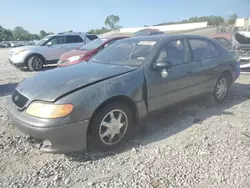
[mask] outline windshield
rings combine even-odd
[[[83,50],[89,50],[87,51],[94,49],[98,47],[106,41],[108,40],[106,39],[102,38],[104,39],[98,38],[84,45],[80,48],[78,49]]]
[[[47,36],[41,39],[41,40],[36,43],[36,45],[43,45],[53,36]]]
[[[129,39],[131,40],[124,40],[118,41],[112,45],[108,47],[99,53],[91,59],[92,61],[102,63],[111,64],[115,64],[133,66],[139,66],[142,64],[149,54],[152,48],[156,43],[156,41],[148,40],[133,40]]]

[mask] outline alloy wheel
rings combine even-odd
[[[107,145],[113,145],[117,143],[123,138],[127,131],[128,127],[128,118],[125,112],[119,109],[115,109],[107,113],[102,120],[99,129],[99,136],[102,142]]]
[[[34,58],[32,62],[32,67],[33,65],[34,70],[40,70],[42,68],[43,64],[42,60],[40,58],[36,57],[37,58]]]
[[[216,89],[216,94],[215,92],[217,99],[222,100],[223,100],[227,93],[228,88],[228,84],[226,78],[222,78],[217,84]]]

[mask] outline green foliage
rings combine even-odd
[[[48,35],[44,30],[41,30],[40,33],[40,38],[43,38]]]
[[[14,40],[18,40],[22,41],[25,40],[29,40],[30,34],[28,31],[19,26],[18,26],[14,28],[12,32]]]
[[[238,17],[236,14],[233,14],[229,16],[228,23],[230,25],[235,24],[236,20]]]
[[[48,35],[53,34],[52,32],[48,32],[48,33],[43,30],[40,31],[39,35],[30,33],[22,27],[18,26],[13,29],[13,30],[3,28],[0,24],[0,41],[23,40],[38,40]],[[189,18],[188,20],[184,20],[176,22],[172,22],[162,23],[155,26],[165,25],[176,24],[185,23],[206,22],[208,22],[208,25],[219,26],[223,26],[235,24],[237,18],[237,14],[232,14],[226,22],[225,21],[222,16],[207,16],[197,17],[197,16]],[[97,35],[121,28],[122,27],[118,25],[120,21],[120,19],[119,15],[110,15],[108,16],[107,16],[104,23],[107,27],[103,27],[99,29],[92,29],[87,33],[92,34],[97,34]],[[67,31],[70,32],[74,32],[71,30]],[[148,25],[144,25],[145,28]]]
[[[14,39],[13,38],[12,31],[8,29],[3,28],[0,24],[0,41],[6,41]]]
[[[107,16],[104,23],[106,23],[104,24],[112,30],[115,30],[120,28],[120,26],[118,24],[120,20],[120,17],[117,15],[109,15],[111,16]]]
[[[97,34],[97,35],[105,33],[110,31],[112,31],[104,27],[100,28],[102,29],[92,29],[86,33],[91,34]]]

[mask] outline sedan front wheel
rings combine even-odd
[[[88,140],[91,148],[101,150],[111,150],[116,148],[126,141],[129,135],[130,135],[130,131],[132,124],[132,115],[130,110],[127,106],[122,103],[113,103],[108,105],[107,105],[98,112],[93,119],[93,120],[90,126],[89,131]]]

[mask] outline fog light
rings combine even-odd
[[[42,146],[43,147],[51,147],[52,145],[50,141],[48,140],[44,140]]]

